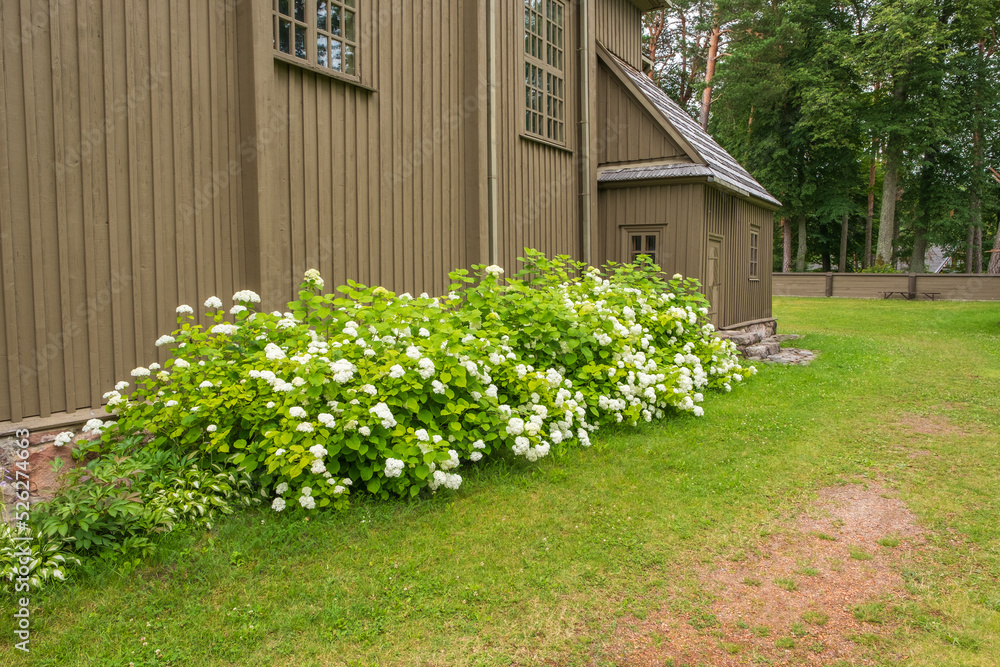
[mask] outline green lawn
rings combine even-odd
[[[779,298],[774,301],[781,332],[808,334],[800,345],[822,353],[810,367],[762,367],[757,376],[731,394],[707,396],[704,419],[684,416],[599,437],[591,449],[534,464],[516,461],[463,470],[463,490],[408,504],[361,502],[345,514],[301,516],[259,511],[221,521],[213,533],[172,535],[156,561],[131,570],[119,564],[96,569],[32,598],[32,650],[28,658],[12,648],[11,595],[2,596],[0,664],[75,665],[134,665],[615,664],[611,645],[619,624],[666,607],[695,619],[708,602],[695,577],[697,565],[736,555],[811,501],[822,487],[870,477],[898,490],[928,532],[928,545],[901,572],[915,601],[887,610],[891,630],[862,648],[881,665],[998,665],[1000,657],[1000,303],[917,302]],[[905,415],[940,415],[955,428],[924,435],[904,434],[898,420]],[[928,450],[939,456],[909,457],[908,448]]]

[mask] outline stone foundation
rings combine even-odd
[[[68,470],[84,463],[74,460],[72,454],[76,447],[75,443],[77,439],[92,440],[101,437],[97,433],[77,434],[71,444],[56,446],[54,442],[57,435],[67,429],[31,433],[28,437],[28,486],[32,503],[50,499],[59,485],[61,475]],[[16,463],[21,460],[18,453],[21,449],[14,437],[0,438],[0,481],[4,482],[0,487],[2,519],[7,522],[11,521],[16,500],[14,481],[18,481]],[[57,472],[53,467],[57,458],[63,463]]]
[[[736,345],[738,352],[748,359],[786,364],[807,365],[816,357],[816,353],[812,351],[788,347],[782,349],[781,344],[786,341],[798,339],[802,337],[794,334],[777,335],[777,323],[774,319],[741,327],[730,329],[720,330],[717,335],[721,338],[732,341]]]

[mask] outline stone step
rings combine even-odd
[[[758,344],[763,339],[762,335],[758,332],[721,332],[718,337],[730,340],[739,347]]]
[[[764,359],[779,352],[781,348],[779,342],[765,342],[759,344],[747,346],[743,353],[749,358],[756,359]]]

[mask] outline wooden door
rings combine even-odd
[[[706,275],[704,287],[706,297],[710,300],[709,316],[712,324],[718,327],[721,320],[722,288],[722,275],[723,271],[722,262],[722,237],[711,236],[708,242],[708,252],[706,266]]]

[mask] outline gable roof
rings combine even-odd
[[[598,53],[625,84],[627,88],[650,108],[654,109],[670,135],[681,138],[679,142],[693,161],[708,170],[707,176],[724,187],[763,201],[774,206],[781,206],[780,202],[768,193],[757,181],[677,104],[666,95],[652,80],[620,59],[598,43]],[[605,182],[701,175],[689,170],[681,170],[679,165],[666,165],[654,168],[649,166],[608,170],[602,173],[598,181]]]

